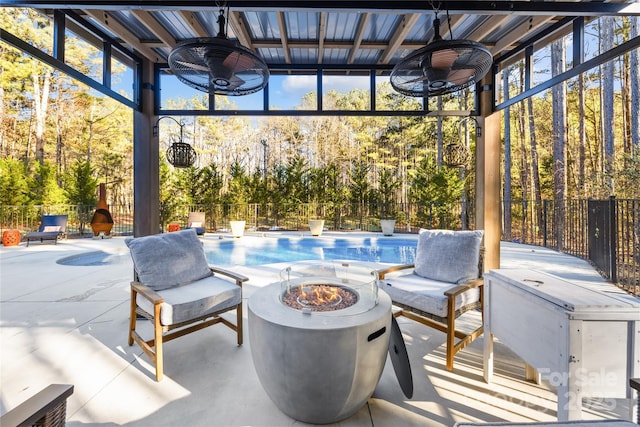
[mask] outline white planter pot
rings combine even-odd
[[[233,237],[234,237],[238,238],[243,236],[245,227],[246,221],[230,221],[230,224]]]
[[[320,236],[322,233],[324,226],[324,220],[310,220],[308,221],[310,230],[312,236]]]
[[[392,236],[394,232],[395,224],[396,220],[390,220],[386,219],[388,220],[381,220],[380,219],[382,232],[384,236]]]

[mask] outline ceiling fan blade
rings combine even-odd
[[[405,84],[410,84],[422,82],[428,80],[428,77],[426,76],[420,76],[413,79],[404,81]]]
[[[249,57],[237,51],[233,51],[226,57],[222,64],[226,67],[236,70],[236,71],[250,69],[255,66],[255,62]]]
[[[452,66],[458,58],[458,52],[452,49],[441,49],[433,52],[430,57],[430,64],[432,68],[447,69],[452,67]]]
[[[208,73],[209,71],[208,67],[205,66],[200,64],[180,60],[176,60],[175,62],[183,67],[197,71],[202,71],[200,72]]]
[[[475,69],[464,68],[466,69],[455,69],[450,72],[447,78],[448,81],[453,84],[456,85],[462,84],[468,82],[470,78],[475,74]]]

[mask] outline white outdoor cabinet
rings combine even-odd
[[[544,379],[557,388],[558,402],[558,421],[581,419],[582,396],[609,398],[628,398],[632,412],[635,393],[629,388],[629,378],[640,376],[640,300],[629,295],[623,295],[610,285],[602,285],[602,291],[578,285],[549,274],[525,269],[496,269],[485,274],[484,299],[484,373],[486,382],[490,382],[493,372],[493,336],[497,338],[526,362],[528,379],[532,377],[530,368],[534,368]]]

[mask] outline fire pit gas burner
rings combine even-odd
[[[370,309],[378,303],[378,289],[374,270],[351,267],[348,262],[334,264],[301,264],[285,268],[280,274],[282,293],[280,299],[285,306],[300,311],[304,314],[310,314],[314,312],[328,313],[341,311],[356,306],[357,311]]]
[[[339,292],[341,289],[333,286],[318,284],[313,284],[311,285],[303,285],[298,287],[298,294],[296,301],[304,307],[317,308],[327,307],[332,309],[341,303],[343,299]]]
[[[308,283],[295,286],[285,292],[282,297],[282,302],[289,307],[296,309],[316,311],[331,311],[340,310],[354,305],[358,300],[357,293],[348,287],[316,283]]]

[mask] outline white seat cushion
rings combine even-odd
[[[457,284],[426,279],[414,273],[410,273],[400,275],[388,276],[380,282],[380,288],[390,295],[392,301],[397,302],[440,317],[446,317],[448,313],[447,302],[447,298],[443,293],[448,289],[455,286]],[[456,297],[456,310],[466,305],[479,301],[480,296],[480,292],[478,288],[474,288]]]
[[[241,302],[241,288],[233,282],[214,276],[210,276],[189,284],[158,291],[156,292],[165,299],[161,307],[160,321],[162,325],[171,325],[212,313],[234,306]],[[147,312],[153,314],[153,304],[145,298],[138,294],[137,299],[138,306]]]

